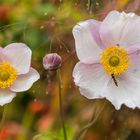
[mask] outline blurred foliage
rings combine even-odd
[[[31,48],[33,53],[32,62],[32,66],[38,70],[41,76],[40,80],[34,84],[30,90],[24,93],[19,93],[15,99],[8,105],[8,109],[5,126],[0,133],[0,140],[63,140],[59,113],[58,94],[58,87],[56,79],[56,72],[49,72],[44,70],[42,64],[42,59],[45,54],[51,52],[56,52],[62,56],[63,62],[61,69],[63,102],[67,129],[69,140],[71,140],[77,131],[89,121],[92,113],[97,107],[101,107],[103,100],[87,100],[79,94],[78,88],[74,85],[72,77],[72,71],[75,64],[78,60],[76,56],[72,31],[73,26],[78,22],[86,19],[93,18],[99,20],[104,19],[108,12],[114,9],[121,11],[123,10],[127,12],[131,11],[140,14],[140,0],[0,0],[0,43],[3,47],[12,42],[24,42]],[[87,132],[85,136],[85,140],[140,140],[140,111],[137,109],[133,110],[124,106],[118,111],[115,110],[112,105],[108,102],[106,107],[97,121]],[[1,115],[4,107],[0,107]]]

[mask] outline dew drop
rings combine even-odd
[[[111,124],[115,123],[114,122],[114,120],[111,120]]]
[[[75,3],[75,7],[76,6],[79,4]]]
[[[45,94],[48,95],[49,93],[47,90]]]
[[[58,46],[61,48],[59,49],[62,49],[62,45]]]
[[[71,89],[71,85],[69,85],[70,90]]]
[[[55,17],[50,18],[53,20],[55,20]]]
[[[38,101],[36,100],[38,99],[34,99],[34,102]]]
[[[35,90],[33,90],[32,92],[34,95],[35,91]]]
[[[46,16],[49,14],[46,12],[43,14]]]
[[[65,88],[63,87],[65,86],[61,85],[61,89]]]
[[[96,5],[99,6],[99,4],[100,3],[96,2]]]
[[[43,24],[41,27],[40,25],[40,29],[44,29],[44,28]]]

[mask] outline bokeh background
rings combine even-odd
[[[140,14],[140,0],[0,0],[0,45],[3,47],[12,42],[25,42],[32,50],[32,66],[38,70],[41,76],[40,80],[34,84],[30,90],[24,93],[17,94],[17,96],[8,106],[5,123],[0,133],[0,140],[63,140],[63,136],[61,126],[61,122],[59,113],[58,90],[58,86],[55,72],[49,72],[43,69],[42,62],[42,58],[46,53],[55,52],[62,56],[63,61],[61,69],[63,104],[66,125],[68,136],[68,140],[72,140],[74,135],[78,132],[80,128],[86,125],[89,121],[94,111],[97,111],[96,116],[102,108],[105,101],[107,104],[99,117],[93,126],[88,129],[85,134],[84,140],[140,140],[140,110],[136,109],[132,110],[123,105],[119,111],[115,110],[111,103],[105,100],[89,100],[80,95],[78,88],[74,84],[72,77],[72,73],[74,66],[78,60],[75,50],[74,39],[72,35],[72,28],[77,22],[91,18],[99,20],[103,20],[109,11],[116,9],[120,11],[133,12]],[[0,107],[0,117],[2,117],[3,107]]]

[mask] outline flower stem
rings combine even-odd
[[[87,7],[88,5],[88,10],[90,10],[91,0],[88,0]]]
[[[6,117],[6,116],[8,105],[5,105],[3,111],[2,117],[0,125],[0,129],[1,131],[4,124]]]
[[[60,114],[62,126],[64,138],[64,140],[67,140],[66,128],[65,127],[64,116],[62,104],[62,97],[61,84],[61,78],[60,71],[58,68],[57,73],[58,82],[59,92],[59,102],[60,110]]]
[[[82,128],[80,130],[75,136],[73,140],[82,140],[84,137],[87,131],[97,120],[103,110],[104,110],[105,106],[105,101],[102,107],[98,112],[97,114],[94,112],[96,111],[94,111],[91,119],[89,123]]]

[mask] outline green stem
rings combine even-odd
[[[52,44],[53,40],[52,38],[50,44],[50,49],[49,51],[51,54],[52,50]]]
[[[67,140],[67,136],[66,131],[64,120],[64,116],[62,104],[62,97],[61,84],[61,78],[60,71],[58,68],[57,73],[58,82],[59,92],[59,102],[60,110],[60,114],[62,125],[63,132],[64,138],[64,140]]]
[[[105,106],[105,101],[104,104],[100,110],[97,114],[98,115],[95,115],[95,111],[94,111],[90,122],[82,128],[80,130],[76,135],[73,140],[80,140],[82,136],[82,140],[85,135],[87,131],[97,120],[103,110],[104,110]]]
[[[6,116],[8,105],[5,105],[3,111],[2,117],[0,125],[0,129],[1,131],[4,124],[6,117]]]
[[[90,10],[91,0],[88,0],[88,5],[87,3],[88,7],[88,10]]]

